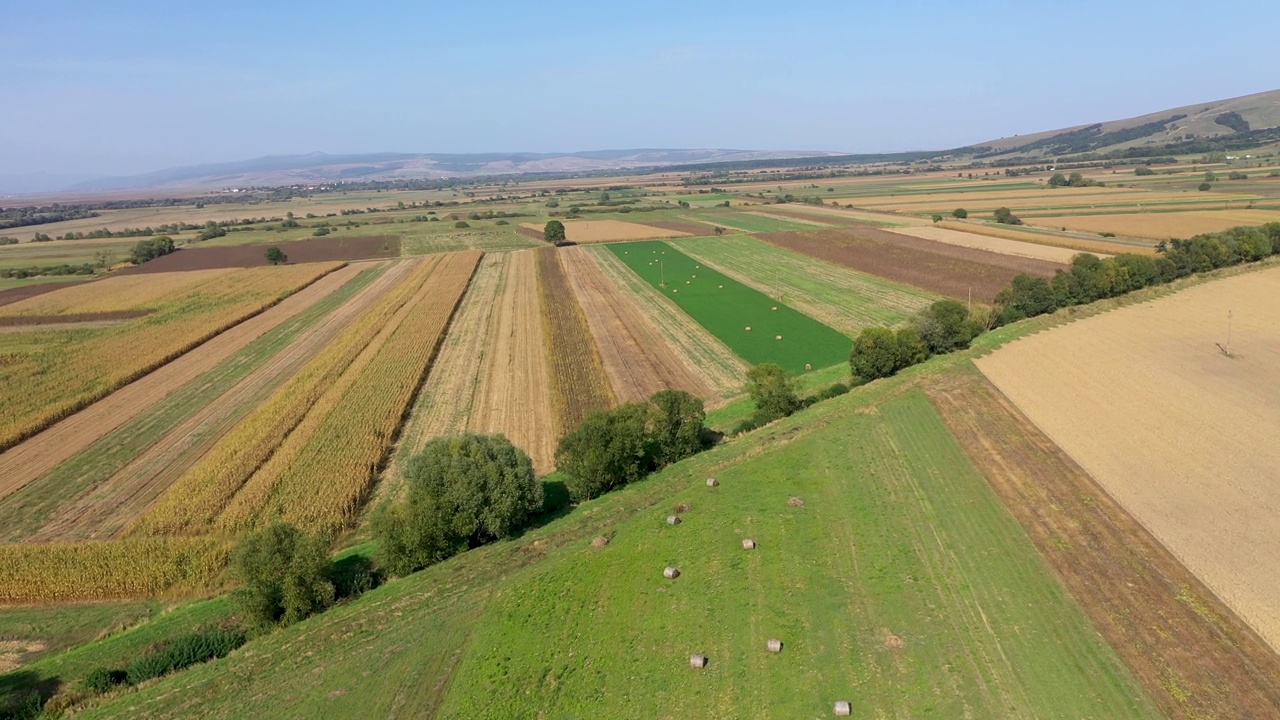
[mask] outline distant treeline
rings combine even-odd
[[[1058,272],[1050,279],[1020,273],[1009,286],[995,297],[995,307],[987,318],[971,317],[965,305],[949,300],[939,301],[915,317],[910,327],[895,331],[887,327],[867,328],[855,340],[850,359],[853,375],[864,382],[888,376],[933,356],[964,348],[984,330],[1069,307],[1118,296],[1199,273],[1280,255],[1280,221],[1257,227],[1241,227],[1158,244],[1158,257],[1125,253],[1104,259],[1088,253],[1075,255],[1068,270]]]
[[[55,204],[41,207],[32,206],[13,208],[0,208],[0,229],[7,229],[51,223],[69,220],[97,217],[98,213],[88,206],[78,205],[65,205]]]

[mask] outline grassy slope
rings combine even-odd
[[[818,369],[846,360],[851,347],[850,339],[786,305],[696,262],[667,243],[656,241],[610,244],[607,248],[642,278],[661,291],[695,320],[750,363],[775,362],[793,372],[802,372],[807,363]],[[667,287],[661,289],[658,266],[650,262],[662,257]]]
[[[772,289],[771,293],[814,316],[825,315],[830,317],[829,323],[847,334],[854,335],[865,327],[897,325],[940,297],[926,291],[791,252],[748,237],[695,238],[673,241],[674,246],[692,256],[750,281],[754,287]]]
[[[110,477],[185,418],[197,411],[286,347],[297,335],[330,313],[383,272],[383,268],[371,268],[362,272],[345,285],[303,312],[269,331],[213,369],[197,378],[147,411],[57,467],[50,473],[0,501],[0,543],[17,541],[42,527],[61,504]],[[243,411],[251,410],[252,404],[247,404]]]
[[[27,663],[91,642],[107,633],[142,622],[160,613],[164,606],[161,602],[149,600],[34,607],[24,606],[0,608],[0,641],[15,641],[40,644],[44,648],[39,651],[24,653],[21,660]]]
[[[591,503],[518,539],[466,554],[255,642],[230,656],[104,703],[86,717],[237,716],[250,701],[260,717],[522,716],[518,708],[540,708],[547,717],[645,717],[687,715],[790,717],[826,715],[835,699],[849,698],[860,716],[937,717],[1150,717],[1150,704],[1040,561],[1023,533],[976,474],[925,398],[917,392],[897,394],[906,383],[892,381],[865,388],[675,466],[653,478]],[[669,527],[662,520],[677,500],[694,504],[681,526]],[[686,666],[690,652],[709,654],[712,664],[700,673]],[[610,547],[595,551],[585,541],[600,532],[613,535]],[[777,636],[787,644],[779,656],[764,652],[764,639]],[[660,578],[664,565],[678,564],[685,574],[673,583]],[[744,535],[761,542],[754,553],[740,549]],[[714,491],[701,484],[709,473],[723,480]],[[806,500],[802,508],[787,505],[793,494]],[[853,412],[874,401],[884,401],[871,412]]]

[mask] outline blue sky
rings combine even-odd
[[[885,151],[950,147],[997,137],[1125,116],[1280,87],[1273,32],[1280,26],[1280,2],[1162,2],[715,2],[404,2],[74,2],[10,0],[0,10],[0,175],[35,172],[129,174],[179,165],[291,153],[545,151],[640,147],[711,147]]]

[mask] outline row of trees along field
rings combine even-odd
[[[1052,312],[1063,308],[1127,294],[1139,289],[1199,273],[1280,255],[1280,223],[1269,223],[1259,227],[1241,227],[1158,244],[1158,257],[1130,254],[1101,258],[1085,252],[1074,256],[1068,271],[1058,271],[1052,279],[1020,274],[1013,279],[1011,285],[997,295],[992,313],[985,319],[972,316],[964,305],[954,300],[940,300],[915,317],[910,325],[896,331],[886,327],[867,328],[856,337],[849,360],[855,379],[865,382],[888,376],[933,356],[964,348],[985,329]]]

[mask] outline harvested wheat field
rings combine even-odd
[[[611,242],[689,236],[689,232],[667,228],[616,220],[565,220],[564,224],[568,241],[575,243]],[[544,227],[533,223],[523,223],[521,227],[541,233]]]
[[[0,316],[37,317],[115,313],[162,305],[176,294],[184,293],[207,283],[215,283],[235,270],[231,268],[222,268],[130,276],[114,275],[95,282],[68,285],[54,291],[3,306],[0,310]]]
[[[1183,212],[1141,213],[1126,214],[1037,217],[1028,219],[1029,223],[1042,226],[1089,232],[1111,232],[1120,235],[1157,240],[1170,239],[1184,239],[1198,234],[1216,232],[1243,225],[1259,225],[1270,222],[1280,222],[1280,211],[1273,210],[1239,209],[1235,210],[1199,210]]]
[[[219,363],[278,324],[300,313],[349,280],[357,271],[346,269],[335,272],[333,265],[303,266],[278,278],[281,282],[299,284],[320,273],[326,275],[259,314],[250,306],[233,306],[232,310],[253,315],[246,320],[230,316],[231,327],[218,333],[219,328],[190,328],[187,332],[214,332],[212,339],[202,340],[198,335],[187,340],[195,346],[145,375],[146,365],[133,369],[142,376],[116,389],[95,402],[60,418],[56,413],[48,416],[54,419],[37,432],[0,454],[0,499],[15,491],[145,410],[160,399]],[[89,346],[84,367],[109,363],[114,358],[100,349]],[[111,348],[123,348],[150,335],[123,332]],[[154,334],[172,336],[173,331],[161,325]],[[187,339],[179,334],[176,339],[180,342]],[[170,352],[187,349],[179,346]],[[271,287],[259,277],[258,282]],[[257,274],[262,271],[244,271]]]
[[[1112,311],[1014,342],[975,362],[987,377],[1274,648],[1280,648],[1280,495],[1280,393],[1280,317],[1274,310],[1280,268],[1272,268],[1212,281],[1151,302]],[[1226,344],[1231,313],[1231,358],[1219,350],[1218,343]]]
[[[936,227],[954,230],[965,233],[1026,243],[1064,248],[1077,252],[1088,252],[1100,256],[1128,253],[1154,255],[1155,251],[1152,245],[1088,239],[1040,232],[1016,229],[1012,226],[971,221],[946,220],[936,223]]]
[[[398,262],[322,319],[297,335],[288,345],[200,409],[177,424],[157,441],[102,483],[58,510],[32,538],[32,542],[97,539],[113,536],[135,519],[225,435],[253,407],[325,347],[399,283],[411,268],[412,263]],[[342,272],[343,276],[366,268],[354,265]]]
[[[583,311],[615,396],[621,403],[642,400],[663,389],[683,390],[704,399],[713,395],[710,385],[694,368],[667,345],[653,325],[625,291],[618,289],[604,274],[585,248],[564,248],[560,252],[570,283]]]
[[[615,403],[600,354],[595,346],[583,311],[573,293],[558,248],[545,248],[536,251],[539,290],[546,351],[550,357],[554,405],[561,435],[571,432],[592,412],[609,408]]]
[[[974,300],[989,302],[1020,273],[1049,277],[1065,265],[1038,259],[1018,257],[907,236],[873,228],[850,228],[814,231],[767,233],[755,236],[773,245],[889,279],[955,298],[966,299],[971,291]]]
[[[918,238],[971,248],[1015,256],[1032,258],[1067,264],[1079,251],[1071,249],[1031,243],[1018,240],[987,236],[934,226],[936,227],[915,227],[894,229],[889,231]]]
[[[681,357],[686,364],[697,369],[720,400],[709,402],[709,406],[721,405],[725,399],[739,394],[748,368],[747,364],[723,343],[695,321],[671,301],[634,273],[605,247],[590,247],[583,250],[592,255],[600,269],[616,288],[629,294],[631,299],[648,318],[672,351]]]

